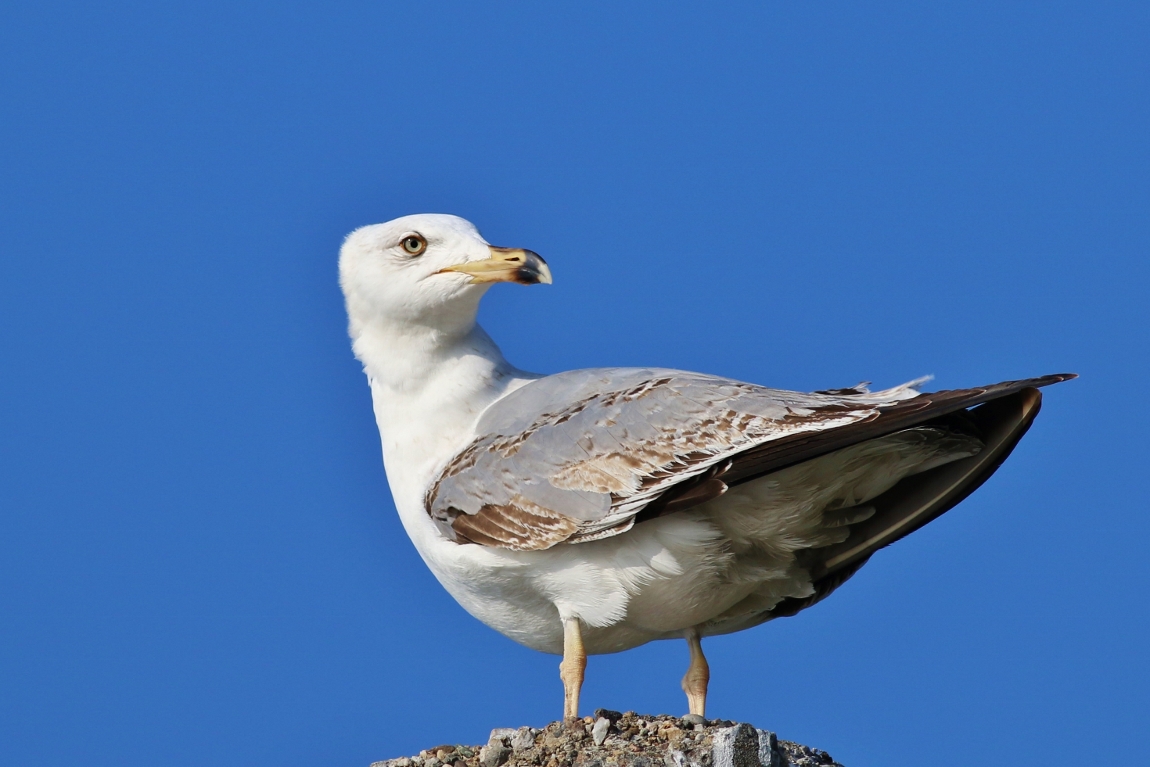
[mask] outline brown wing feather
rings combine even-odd
[[[460,541],[523,551],[545,549],[570,538],[578,531],[578,524],[569,518],[534,505],[521,501],[516,504],[500,505],[486,504],[475,515],[459,514],[450,524]]]

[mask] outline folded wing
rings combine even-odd
[[[519,550],[542,550],[561,543],[573,544],[623,533],[638,521],[703,504],[736,485],[855,444],[944,418],[984,403],[1013,402],[1004,412],[1026,411],[994,449],[955,463],[978,462],[923,491],[916,501],[899,501],[896,524],[888,508],[851,528],[850,537],[825,560],[814,564],[823,583],[831,588],[834,574],[859,566],[874,549],[910,532],[949,508],[989,476],[1021,436],[1017,425],[1032,420],[1039,398],[1034,389],[1074,377],[1059,375],[976,388],[920,394],[910,384],[874,393],[858,388],[808,394],[777,390],[722,378],[662,369],[599,369],[570,372],[534,381],[495,403],[480,419],[477,438],[449,462],[426,494],[427,511],[456,541]],[[889,495],[917,477],[910,477],[883,496]],[[921,475],[933,477],[949,464]]]

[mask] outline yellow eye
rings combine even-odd
[[[408,255],[415,256],[422,254],[427,246],[426,240],[421,236],[417,234],[412,234],[403,238],[402,242],[402,246],[404,250]]]

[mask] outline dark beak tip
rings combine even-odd
[[[517,270],[515,274],[515,282],[524,285],[528,285],[541,284],[542,273],[537,269],[528,266],[524,266]]]
[[[522,284],[548,284],[551,282],[550,277],[550,270],[545,260],[534,251],[526,250],[527,261],[519,271],[517,277],[521,276],[529,280]],[[546,275],[547,279],[543,279]]]

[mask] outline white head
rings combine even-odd
[[[367,325],[420,326],[451,334],[469,331],[475,320],[480,298],[493,283],[502,281],[523,284],[551,283],[551,274],[545,262],[530,250],[491,247],[470,222],[455,216],[440,214],[419,214],[357,229],[346,238],[340,254],[340,281],[346,300],[352,338],[358,338]]]

